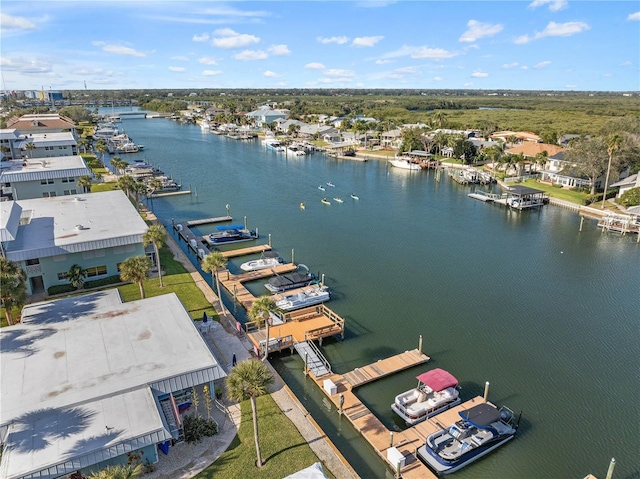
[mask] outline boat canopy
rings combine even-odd
[[[455,387],[459,384],[456,378],[448,372],[440,368],[436,368],[417,376],[418,381],[426,385],[434,391],[438,392],[450,387]]]
[[[477,428],[484,429],[493,429],[490,424],[497,422],[501,419],[500,411],[495,406],[485,403],[483,403],[464,411],[460,411],[459,414],[461,418]]]
[[[218,226],[215,228],[219,231],[231,230],[235,230],[244,229],[244,225],[240,224],[242,225],[232,225]]]

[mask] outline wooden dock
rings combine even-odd
[[[173,229],[178,232],[178,236],[186,242],[188,246],[196,255],[201,260],[210,252],[208,245],[203,241],[201,236],[195,235],[188,226],[188,222],[181,222],[177,223],[173,222]]]
[[[256,299],[254,295],[242,284],[245,282],[266,278],[278,274],[284,274],[292,272],[297,269],[297,264],[289,263],[272,268],[248,272],[235,275],[226,270],[219,272],[218,276],[220,280],[221,285],[231,293],[238,302],[240,302],[245,309],[250,310],[253,303]]]
[[[257,245],[249,247],[230,250],[221,252],[222,256],[228,259],[241,256],[253,254],[260,253],[271,250],[272,249],[270,245]]]
[[[223,222],[230,221],[234,218],[228,215],[226,216],[216,217],[199,219],[187,221],[182,223],[189,227],[202,225]]]
[[[405,465],[400,468],[400,476],[405,479],[436,479],[437,475],[419,460],[416,455],[417,449],[423,445],[429,435],[451,424],[460,419],[458,412],[468,409],[484,401],[482,397],[477,397],[403,431],[391,431],[363,404],[353,391],[356,387],[427,362],[430,358],[416,348],[353,370],[344,374],[331,373],[317,376],[310,370],[309,375],[333,403],[340,414],[345,416],[385,462],[389,464],[392,471],[396,472],[396,465],[388,460],[387,453],[392,447],[405,457]],[[336,387],[332,395],[324,386],[327,379]]]
[[[191,194],[191,190],[178,190],[180,191],[163,192],[159,193],[155,193],[148,196],[149,199],[173,196]]]

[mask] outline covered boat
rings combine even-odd
[[[241,264],[240,267],[243,271],[252,271],[265,269],[272,268],[278,266],[284,262],[277,252],[273,251],[265,251],[259,259],[246,262]]]
[[[316,276],[312,273],[310,273],[308,267],[302,264],[298,265],[298,271],[288,274],[282,275],[278,275],[270,279],[268,283],[264,286],[273,293],[277,293],[310,285],[311,284],[316,281]]]
[[[514,416],[512,411],[505,407],[500,408],[488,403],[481,403],[467,410],[458,412],[462,419],[449,426],[429,435],[424,445],[417,449],[417,455],[419,459],[438,474],[448,474],[456,471],[487,454],[512,439],[517,431],[517,425],[513,426]]]
[[[321,303],[330,299],[330,293],[326,288],[319,285],[314,285],[308,289],[297,293],[284,296],[276,301],[276,306],[283,311],[291,311]]]
[[[418,164],[408,159],[403,158],[389,159],[389,163],[393,166],[397,168],[411,170],[421,170],[421,166]]]
[[[440,368],[436,368],[417,376],[418,383],[416,387],[396,396],[391,408],[397,414],[409,425],[413,425],[442,412],[460,403],[457,379],[448,372]]]
[[[223,244],[228,244],[254,240],[258,238],[257,230],[251,230],[247,229],[242,225],[232,225],[228,226],[220,226],[216,228],[218,232],[210,234],[206,238],[210,244],[216,245]]]

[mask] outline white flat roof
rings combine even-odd
[[[126,452],[126,448],[159,442],[169,437],[155,402],[154,393],[166,393],[221,378],[226,376],[177,297],[174,293],[122,304],[117,289],[25,306],[25,323],[0,329],[0,424],[9,434],[0,469],[0,476],[10,478],[45,470],[56,464],[87,461],[91,463]],[[162,389],[168,384],[180,386],[173,389]]]
[[[16,240],[6,243],[6,257],[13,261],[19,261],[118,246],[140,243],[142,234],[149,228],[124,193],[120,190],[105,192],[22,200],[15,201],[22,209],[24,214],[29,211],[32,217],[29,223],[18,227]]]
[[[0,182],[4,183],[32,181],[70,177],[91,176],[92,172],[86,165],[83,159],[80,155],[66,156],[24,160],[15,160],[2,162],[2,170],[0,173]]]

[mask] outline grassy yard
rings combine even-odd
[[[320,461],[293,424],[282,412],[270,396],[262,396],[257,399],[258,409],[258,419],[261,453],[265,464],[262,469],[258,469],[255,465],[256,456],[253,429],[251,406],[248,400],[241,403],[242,417],[238,433],[226,451],[212,464],[195,477],[198,479],[207,479],[217,477],[228,479],[239,479],[282,478]],[[333,478],[329,471],[324,468],[328,477]]]
[[[517,184],[537,189],[542,190],[549,194],[551,197],[577,204],[582,204],[582,200],[587,196],[587,193],[579,192],[564,188],[560,188],[554,187],[548,184],[540,183],[533,180],[528,180]]]

